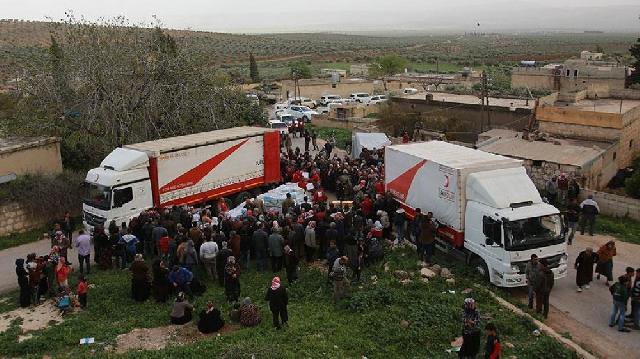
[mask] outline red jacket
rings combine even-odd
[[[161,253],[166,254],[168,253],[169,247],[169,238],[168,236],[165,236],[161,237],[158,243],[158,246]]]
[[[365,216],[369,216],[369,215],[371,212],[373,207],[373,203],[371,199],[367,197],[361,203],[361,205],[362,211]]]
[[[313,201],[316,202],[326,202],[328,198],[324,191],[320,190],[317,190],[313,195]]]

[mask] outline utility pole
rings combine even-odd
[[[487,96],[487,79],[486,70],[483,70],[482,75],[482,110],[484,114],[487,110],[488,101]],[[484,132],[484,116],[485,115],[481,116],[480,127],[480,133]]]

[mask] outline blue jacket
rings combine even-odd
[[[185,268],[181,267],[177,272],[172,270],[169,274],[169,280],[171,283],[175,283],[179,285],[182,285],[191,282],[193,278],[193,276],[192,272],[191,272]]]

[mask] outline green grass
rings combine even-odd
[[[317,133],[319,138],[325,140],[329,139],[333,134],[336,139],[336,146],[341,149],[346,149],[347,145],[350,145],[352,138],[352,133],[350,130],[339,128],[319,127],[308,125],[308,127]]]
[[[622,241],[636,244],[640,244],[640,221],[628,218],[617,218],[600,215],[596,220],[596,224],[595,229],[596,233],[602,233],[611,235]]]
[[[254,353],[259,358],[280,358],[325,357],[355,358],[364,355],[370,358],[388,357],[393,358],[454,358],[453,354],[446,353],[451,341],[460,334],[460,314],[462,302],[466,296],[472,296],[477,300],[484,322],[492,321],[499,327],[502,343],[513,343],[515,348],[504,348],[503,357],[515,355],[519,358],[575,358],[575,354],[548,336],[533,337],[534,324],[530,320],[517,316],[497,303],[483,290],[474,290],[471,294],[463,295],[461,291],[479,281],[464,268],[453,268],[456,278],[456,285],[448,285],[441,277],[426,284],[419,282],[417,277],[408,285],[401,284],[390,275],[396,268],[414,272],[418,270],[415,254],[407,250],[397,250],[386,256],[391,271],[385,273],[382,263],[365,270],[361,285],[352,285],[352,297],[335,306],[331,301],[331,289],[325,284],[327,275],[303,265],[298,282],[290,286],[290,327],[278,332],[272,328],[270,314],[262,298],[271,278],[271,274],[256,274],[252,269],[241,276],[242,296],[251,296],[260,308],[263,320],[259,327],[242,329],[218,338],[211,336],[186,346],[171,346],[161,351],[128,353],[126,357],[249,357]],[[66,317],[63,324],[35,332],[32,339],[17,343],[18,330],[14,328],[0,334],[0,356],[8,357],[31,356],[105,356],[104,345],[114,345],[116,336],[138,327],[153,327],[167,325],[171,304],[157,304],[152,301],[140,304],[130,299],[129,274],[125,271],[114,270],[92,274],[89,281],[97,286],[89,291],[89,309]],[[193,302],[198,310],[211,298],[218,304],[226,318],[228,311],[222,289],[213,284],[204,295]],[[77,341],[85,336],[95,337],[97,345],[79,346]],[[410,322],[409,328],[402,328],[399,323],[402,319]],[[369,279],[372,275],[378,276],[377,285]],[[442,265],[449,261],[445,258],[438,258]],[[456,290],[454,295],[447,290]]]
[[[23,233],[18,233],[12,234],[5,236],[0,237],[0,250],[2,250],[13,247],[33,242],[39,241],[42,237],[43,233],[47,232],[47,229],[43,227],[43,228],[34,229]]]

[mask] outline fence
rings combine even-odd
[[[640,220],[640,200],[604,192],[596,191],[588,189],[583,189],[581,192],[581,199],[587,198],[588,195],[593,195],[594,200],[597,202],[601,213],[609,216],[618,217],[628,217],[636,220]]]

